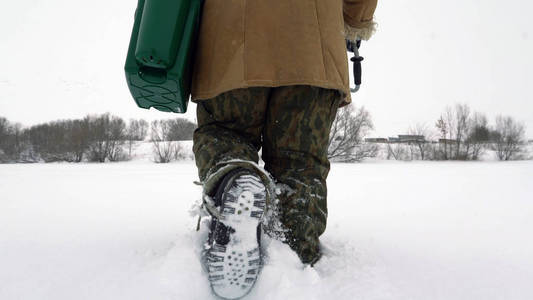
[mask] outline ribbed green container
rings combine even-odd
[[[154,108],[160,111],[182,113],[186,112],[189,97],[194,54],[201,14],[202,0],[139,0],[135,16],[135,21],[125,66],[126,77],[129,89],[138,106],[147,109]]]

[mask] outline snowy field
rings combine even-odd
[[[329,180],[329,226],[323,238],[325,256],[315,268],[304,268],[286,246],[272,240],[268,248],[267,264],[254,290],[246,299],[432,299],[533,299],[533,162],[371,162],[360,164],[333,164]],[[188,213],[192,203],[199,198],[200,189],[191,182],[197,178],[194,162],[182,162],[163,165],[138,160],[133,162],[112,164],[66,164],[0,165],[0,299],[213,299],[198,259],[198,250],[205,236],[205,225],[199,233],[194,231],[195,221]]]

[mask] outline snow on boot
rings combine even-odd
[[[262,266],[262,260],[260,244],[261,222],[266,205],[267,191],[260,178],[249,170],[243,169],[236,169],[227,174],[222,180],[213,199],[214,207],[208,203],[203,203],[212,216],[211,226],[208,240],[205,247],[204,260],[213,292],[218,296],[224,299],[238,299],[249,293],[256,281]]]

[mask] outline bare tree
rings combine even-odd
[[[124,153],[123,145],[124,145],[126,137],[126,124],[122,118],[116,117],[112,117],[109,124],[109,135],[108,139],[109,147],[108,159],[113,162],[126,160],[130,157]]]
[[[135,141],[142,141],[145,139],[148,132],[148,128],[149,126],[148,122],[142,119],[130,119],[127,128],[127,137]]]
[[[408,146],[404,144],[400,143],[391,143],[391,142],[387,144],[387,158],[389,161],[392,157],[395,160],[409,160],[408,156],[407,151]]]
[[[178,148],[176,143],[167,139],[171,131],[172,126],[171,121],[167,120],[154,120],[151,124],[150,140],[153,146],[154,157],[154,161],[158,163],[167,163],[174,159],[176,159],[178,155]]]
[[[490,139],[490,130],[486,116],[481,113],[477,112],[473,114],[470,120],[469,132],[467,133],[467,137],[464,143],[465,143],[467,149],[467,153],[472,160],[478,160],[483,153],[487,144],[489,143]]]
[[[365,136],[373,129],[373,125],[370,114],[363,106],[356,111],[352,106],[346,106],[337,111],[337,114],[332,126],[329,139],[328,152],[328,158],[332,160],[347,162],[352,162],[359,161],[368,157],[374,157],[378,154],[379,148],[376,144],[369,144],[363,142]]]
[[[445,140],[444,141],[444,145],[443,158],[444,160],[448,160],[447,143],[447,137],[449,130],[448,124],[445,120],[443,116],[441,114],[441,117],[437,120],[436,127],[439,130],[441,139]]]
[[[109,145],[107,142],[108,138],[108,134],[107,130],[110,117],[109,114],[99,116],[88,116],[87,121],[89,125],[90,139],[90,144],[88,148],[88,160],[95,162],[105,162],[106,159],[109,152]]]
[[[108,159],[111,161],[116,161],[124,158],[121,148],[125,139],[125,123],[121,118],[113,116],[107,113],[102,115],[94,117],[89,116],[87,121],[89,125],[90,139],[90,144],[88,148],[88,157],[89,161],[104,162]]]
[[[7,137],[9,134],[9,129],[10,125],[9,121],[5,118],[4,117],[0,117],[0,146],[3,146],[7,139]]]
[[[198,127],[195,123],[183,118],[176,118],[178,119],[168,120],[171,127],[168,135],[168,139],[173,141],[177,141],[192,140],[194,131]]]
[[[86,118],[81,120],[73,120],[70,135],[71,151],[74,155],[74,162],[81,162],[89,146],[90,140],[89,125]]]
[[[142,119],[137,120],[133,119],[130,119],[129,123],[126,130],[126,139],[128,150],[128,157],[132,158],[131,157],[135,145],[137,141],[142,141],[146,138],[147,130],[149,123]]]
[[[522,155],[524,151],[525,143],[525,129],[524,125],[518,122],[509,116],[504,117],[500,115],[496,119],[496,126],[492,136],[493,147],[499,160],[505,160],[503,161],[518,159],[522,158]]]
[[[408,133],[411,135],[424,136],[424,140],[416,139],[413,141],[411,145],[416,147],[421,160],[427,159],[428,153],[431,153],[431,145],[428,141],[433,138],[433,134],[425,124],[418,123],[410,128],[409,127]]]
[[[6,118],[2,117],[0,117],[0,161],[1,163],[5,163],[10,161],[10,152],[12,152],[10,148],[10,143],[12,132],[12,128],[10,123]]]
[[[6,163],[7,162],[28,162],[24,156],[24,152],[27,147],[27,142],[25,138],[24,132],[21,124],[16,123],[14,124],[10,122],[5,118],[0,118],[0,162]]]
[[[453,150],[454,143],[449,143],[454,140],[455,124],[455,115],[451,106],[447,106],[445,109],[444,114],[444,119],[446,123],[448,130],[448,135],[445,139],[445,149],[447,152],[445,156],[448,159],[453,159],[453,155],[454,149]]]
[[[176,142],[174,142],[175,147],[174,160],[181,160],[186,158],[183,150],[184,150],[183,146]]]
[[[24,134],[24,130],[23,126],[19,123],[15,123],[12,127],[12,142],[13,156],[17,162],[33,162],[32,160],[28,160],[25,154],[26,150],[28,146],[28,142]]]
[[[139,119],[137,122],[137,139],[140,141],[144,141],[148,133],[149,125],[149,124],[146,120],[142,119]]]
[[[76,162],[82,162],[84,154],[87,150],[89,145],[89,129],[86,120],[61,120],[33,126],[26,131],[26,133],[31,144],[31,151],[34,156],[47,162],[61,161]]]
[[[51,122],[49,123],[41,124],[30,127],[27,131],[26,134],[32,146],[32,154],[36,159],[43,160],[46,162],[51,162],[65,160],[66,156],[64,152],[65,144],[66,129],[61,122]]]
[[[469,106],[465,104],[456,104],[453,108],[449,106],[446,107],[444,112],[437,121],[436,126],[439,131],[441,140],[440,141],[444,148],[442,152],[442,158],[445,160],[451,159],[458,160],[468,160],[469,158],[470,144],[466,142],[468,135],[471,130],[471,111]]]
[[[469,123],[470,117],[470,109],[468,105],[464,104],[456,104],[455,109],[455,116],[454,120],[455,122],[454,126],[455,130],[456,150],[454,159],[459,160],[468,160],[468,149],[463,152],[461,151],[462,147],[462,143],[466,138],[466,136],[469,130],[470,122]]]

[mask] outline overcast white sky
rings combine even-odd
[[[511,115],[527,124],[529,137],[533,138],[533,21],[533,2],[522,0],[442,0],[438,1],[416,0],[380,1],[376,16],[380,26],[375,38],[363,45],[364,67],[364,87],[354,98],[356,104],[366,106],[373,116],[376,130],[372,136],[388,136],[400,134],[416,123],[425,123],[431,128],[447,104],[468,103],[474,110],[487,113],[491,121],[498,114]],[[55,119],[81,117],[89,113],[110,112],[119,116],[152,119],[180,116],[137,108],[130,96],[125,82],[123,68],[137,0],[101,0],[83,1],[61,0],[3,0],[0,16],[0,116],[28,125]],[[195,105],[191,104],[187,117],[194,118]]]

